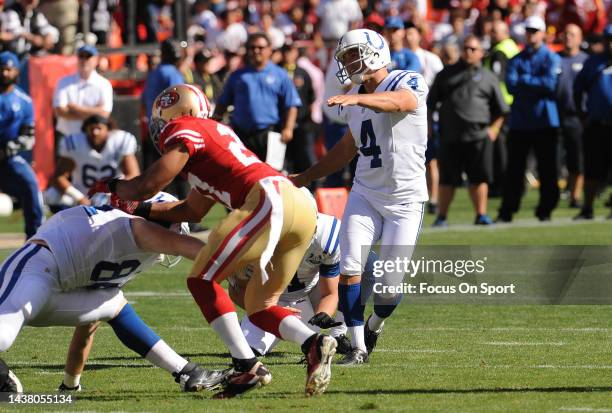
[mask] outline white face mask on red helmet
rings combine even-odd
[[[336,75],[340,83],[344,84],[348,78],[354,83],[359,84],[363,83],[366,72],[370,71],[372,72],[388,66],[391,62],[390,49],[385,39],[378,33],[368,29],[356,29],[348,32],[340,39],[334,56],[338,64],[339,69]]]

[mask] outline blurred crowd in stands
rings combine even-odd
[[[343,120],[323,102],[351,86],[338,83],[333,52],[340,37],[350,29],[365,27],[385,35],[392,52],[392,69],[421,71],[433,92],[427,105],[431,116],[427,159],[430,196],[429,212],[438,214],[434,226],[445,226],[455,187],[467,184],[476,214],[475,224],[491,225],[486,209],[488,196],[504,197],[497,221],[510,222],[520,206],[524,178],[540,188],[540,201],[534,215],[542,221],[548,221],[560,198],[559,177],[565,178],[570,207],[582,208],[576,218],[593,218],[593,201],[607,180],[612,157],[612,82],[611,77],[612,1],[608,0],[232,0],[133,0],[0,0],[0,46],[20,59],[54,53],[78,55],[78,73],[59,82],[53,102],[58,142],[66,135],[80,132],[83,121],[92,116],[108,117],[112,110],[112,90],[105,78],[118,68],[102,51],[131,44],[160,44],[158,52],[137,59],[137,68],[146,74],[141,88],[142,124],[146,125],[154,97],[168,85],[186,82],[200,87],[216,108],[214,116],[230,124],[246,144],[262,157],[266,148],[260,144],[264,133],[275,129],[288,144],[286,170],[292,173],[306,169],[347,131]],[[243,96],[250,85],[275,83],[271,79],[281,78],[278,88],[257,96]],[[143,126],[141,140],[144,168],[157,156]],[[350,185],[349,169],[329,177],[322,186]],[[70,93],[70,87],[91,86],[92,93]],[[177,184],[178,196],[184,195],[184,184]],[[527,160],[531,149],[538,166]],[[184,22],[184,31],[177,32],[177,22]],[[598,138],[589,141],[585,128]],[[251,70],[262,74],[259,78],[248,76]]]

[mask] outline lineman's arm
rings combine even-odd
[[[196,256],[204,245],[202,241],[194,237],[179,234],[169,230],[157,224],[150,222],[138,217],[134,217],[131,222],[132,233],[137,246],[142,250],[172,255],[181,256],[191,260],[195,260]]]
[[[319,304],[315,310],[315,314],[323,312],[331,316],[335,315],[338,305],[338,290],[339,276],[329,277],[320,276],[318,283],[321,297]]]
[[[380,112],[410,112],[416,110],[418,105],[417,97],[411,92],[401,88],[400,90],[379,92],[363,94],[351,94],[332,96],[327,101],[328,106],[340,105],[341,107],[352,106],[360,106]]]
[[[57,189],[60,193],[68,195],[73,198],[76,203],[83,205],[89,205],[90,203],[89,199],[71,184],[70,177],[76,167],[74,160],[66,157],[59,157],[53,177],[51,179],[51,185]]]
[[[126,178],[126,179],[130,179],[139,175],[140,173],[140,169],[137,158],[134,154],[130,154],[124,156],[121,161],[120,167],[122,171]]]
[[[329,175],[346,165],[353,159],[357,152],[357,150],[350,128],[342,139],[317,163],[307,170],[300,174],[289,176],[297,187],[308,185],[312,181]]]
[[[120,180],[117,184],[114,192],[123,200],[130,200],[134,201],[147,199],[153,196],[168,185],[176,177],[186,164],[189,159],[189,150],[182,144],[178,143],[166,149],[162,156],[140,175],[128,180]]]
[[[156,203],[152,204],[149,219],[168,222],[199,222],[209,211],[216,202],[200,194],[196,189],[192,189],[189,193],[186,199],[175,202],[170,202]]]

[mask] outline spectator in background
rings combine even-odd
[[[142,102],[145,108],[147,123],[151,116],[152,106],[157,96],[165,89],[171,86],[184,83],[184,78],[178,68],[181,64],[186,52],[185,51],[187,46],[186,42],[181,42],[177,40],[167,39],[160,44],[161,61],[153,71],[148,72],[145,82],[145,85],[142,96]]]
[[[364,21],[364,28],[374,31],[378,33],[382,33],[384,29],[385,23],[385,19],[381,15],[376,12],[373,12],[367,16],[367,17]]]
[[[113,103],[113,88],[109,81],[97,73],[96,69],[98,64],[98,51],[94,46],[86,45],[79,48],[77,52],[78,61],[77,66],[77,73],[64,77],[57,83],[53,98],[53,107],[54,113],[57,118],[56,129],[56,144],[63,136],[80,133],[83,120],[93,115],[108,117],[112,111]]]
[[[109,33],[111,32],[112,26],[113,14],[121,2],[118,0],[86,0],[89,6],[90,29],[92,33],[96,35],[98,45],[107,45],[109,40]]]
[[[222,95],[218,100],[214,115],[216,119],[222,118],[229,106],[233,105],[234,109],[230,117],[230,124],[247,148],[254,152],[262,160],[266,160],[268,133],[273,130],[280,131],[282,142],[288,143],[292,140],[295,126],[298,109],[301,105],[301,101],[293,83],[285,70],[269,61],[273,51],[268,37],[263,33],[254,33],[249,36],[246,44],[247,54],[245,67],[230,74],[225,84]]]
[[[478,38],[472,34],[465,38],[462,57],[459,62],[442,70],[435,79],[428,96],[428,113],[433,113],[439,102],[440,144],[439,158],[440,172],[440,185],[438,214],[433,227],[446,227],[449,208],[454,196],[455,188],[462,185],[462,172],[468,174],[469,192],[476,214],[474,225],[489,225],[494,223],[487,214],[488,186],[492,173],[492,142],[496,139],[504,117],[509,109],[504,100],[499,87],[499,82],[493,73],[482,66],[484,51]]]
[[[579,111],[584,98],[586,97],[586,125],[583,142],[584,146],[585,178],[584,204],[581,212],[575,219],[592,219],[594,200],[601,185],[606,183],[612,160],[612,72],[610,68],[612,64],[612,24],[608,24],[604,30],[605,48],[603,52],[590,57],[585,61],[583,69],[578,75],[574,84],[574,96],[576,107]]]
[[[560,118],[562,143],[565,150],[564,157],[568,172],[568,187],[570,194],[569,208],[580,208],[580,199],[583,187],[584,177],[583,144],[582,146],[583,126],[574,102],[573,89],[573,84],[585,61],[589,56],[579,49],[582,42],[582,31],[576,24],[568,24],[562,35],[564,48],[560,54],[561,62],[557,92],[557,105]]]
[[[285,43],[285,34],[278,28],[274,26],[274,19],[272,15],[268,13],[261,15],[261,22],[260,24],[262,32],[263,32],[267,35],[271,42],[272,49],[277,50],[281,49]]]
[[[55,50],[60,53],[67,55],[74,53],[75,36],[77,29],[77,25],[79,18],[79,0],[40,0],[40,11],[48,20],[51,25],[58,29],[59,33],[59,38]],[[104,0],[96,1],[96,3],[104,3]]]
[[[417,56],[421,68],[420,73],[422,73],[428,86],[431,86],[436,76],[444,67],[442,62],[439,56],[425,49],[421,48],[421,43],[422,37],[420,29],[416,27],[412,22],[407,23],[405,28],[407,44],[408,48]]]
[[[327,47],[335,47],[337,42],[347,31],[358,28],[358,24],[362,21],[363,16],[359,4],[356,0],[321,0],[316,11],[318,17],[320,18],[318,30]]]
[[[211,60],[213,57],[210,51],[206,49],[203,49],[195,54],[194,59],[193,57],[195,69],[193,73],[194,79],[194,83],[202,90],[213,107],[214,108],[217,100],[221,94],[223,87],[223,80],[214,72],[212,70]]]
[[[440,50],[440,58],[443,63],[444,67],[451,65],[455,63],[459,60],[460,55],[459,46],[455,43],[447,43],[442,46]]]
[[[318,66],[314,64],[306,54],[306,48],[297,47],[300,55],[297,61],[297,65],[306,71],[309,75],[311,79],[315,94],[315,100],[311,106],[311,116],[312,120],[316,126],[317,134],[323,121],[322,105],[325,92],[325,74]]]
[[[24,151],[31,151],[34,144],[34,119],[32,102],[29,96],[19,89],[15,84],[19,74],[19,61],[16,55],[8,51],[0,53],[0,190],[18,199],[24,211],[26,239],[31,237],[43,222],[42,198],[34,172],[29,164],[21,155]]]
[[[514,41],[510,38],[508,25],[502,21],[496,21],[492,23],[491,34],[492,47],[485,61],[485,66],[489,69],[497,76],[502,94],[507,105],[511,105],[513,100],[512,96],[508,91],[505,81],[506,73],[506,68],[509,60],[521,51]],[[507,165],[507,136],[509,128],[507,118],[499,132],[497,138],[493,143],[493,178],[489,190],[489,196],[500,196],[502,191]]]
[[[387,18],[385,21],[385,27],[384,34],[389,44],[391,55],[391,64],[388,69],[389,71],[394,70],[406,70],[420,72],[421,66],[418,57],[409,49],[404,47],[405,34],[404,23],[399,16],[393,16]]]
[[[59,33],[57,29],[50,24],[45,16],[37,9],[39,0],[19,0],[9,7],[5,9],[1,16],[0,24],[4,33],[2,41],[5,50],[11,51],[21,58],[27,54],[34,55],[34,56],[43,54],[52,49],[59,39]]]
[[[285,45],[282,49],[282,66],[287,72],[288,76],[292,79],[301,101],[302,105],[298,107],[296,119],[296,124],[292,140],[288,143],[287,148],[286,156],[290,166],[287,170],[291,173],[299,173],[304,171],[313,165],[316,161],[316,157],[314,151],[314,146],[316,135],[316,128],[311,117],[311,106],[315,99],[315,91],[312,84],[311,78],[305,70],[298,66],[297,62],[299,55],[298,49],[295,44]]]
[[[558,71],[560,66],[560,57],[545,46],[546,27],[544,21],[539,16],[530,16],[525,22],[527,41],[525,49],[509,61],[505,78],[508,90],[514,97],[510,117],[510,130],[508,140],[508,164],[502,202],[497,221],[511,223],[513,214],[518,212],[524,189],[524,177],[527,159],[530,149],[534,149],[540,186],[540,198],[534,215],[541,221],[549,221],[559,199],[557,160],[558,148],[557,134],[559,125],[559,118],[555,98]]]
[[[406,26],[406,37],[408,48],[414,52],[418,58],[421,67],[421,71],[428,86],[431,87],[437,74],[444,68],[443,64],[440,58],[435,54],[420,47],[421,39],[421,32],[413,23],[409,22]],[[429,193],[428,212],[432,214],[437,212],[439,182],[438,155],[439,138],[437,133],[431,133],[429,137],[426,153],[427,184]]]
[[[102,179],[119,177],[129,179],[140,174],[139,166],[135,154],[138,146],[135,136],[123,130],[116,129],[110,119],[97,115],[89,116],[83,123],[82,132],[67,136],[60,142],[59,155],[49,189],[45,193],[45,200],[51,211],[56,212],[77,205],[90,205],[90,201],[86,195],[90,187],[97,181]]]

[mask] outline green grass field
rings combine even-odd
[[[236,400],[209,400],[210,393],[182,394],[168,373],[150,365],[122,346],[108,326],[103,326],[97,334],[92,355],[82,379],[85,390],[77,395],[72,406],[33,406],[15,407],[0,405],[0,411],[140,411],[163,412],[209,411],[246,412],[256,411],[381,412],[612,412],[612,306],[518,306],[410,305],[408,296],[390,320],[369,365],[353,368],[334,367],[332,382],[326,394],[309,400],[303,396],[305,369],[298,363],[302,355],[296,345],[282,343],[275,352],[264,360],[272,371],[273,383]],[[223,368],[229,360],[221,342],[202,317],[185,287],[184,278],[190,263],[184,262],[170,272],[157,266],[125,287],[126,295],[138,313],[178,352],[208,367]],[[611,244],[612,221],[599,220],[588,223],[572,224],[566,219],[576,211],[564,209],[555,212],[552,224],[539,224],[531,221],[535,196],[530,193],[517,220],[524,226],[474,229],[467,225],[473,218],[464,191],[460,191],[448,220],[457,226],[446,231],[425,230],[421,237],[422,244],[538,245]],[[10,350],[2,356],[18,375],[28,392],[50,393],[60,384],[71,328],[26,328]]]

